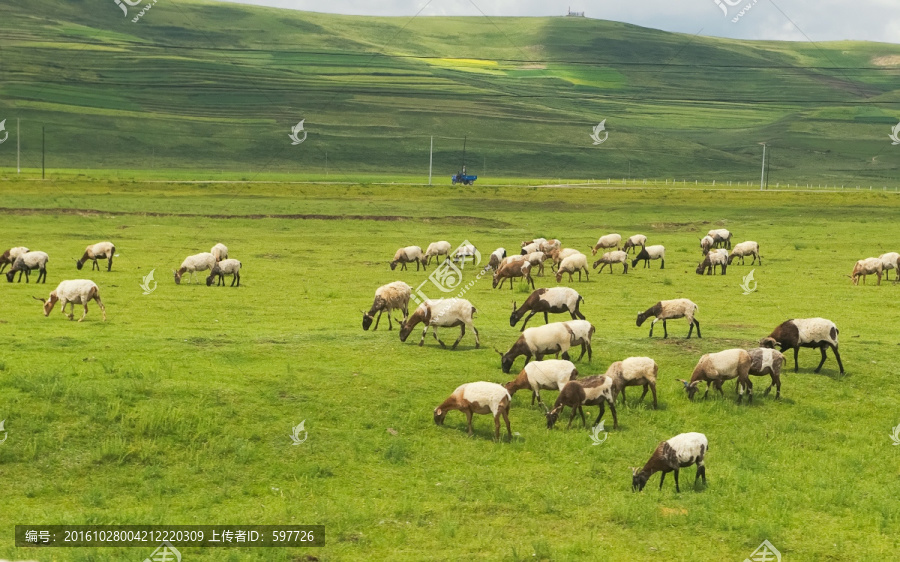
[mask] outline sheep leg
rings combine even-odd
[[[676,488],[676,492],[680,494],[679,481],[679,469],[676,468],[674,471],[674,476]]]
[[[475,337],[475,341],[476,345],[475,344],[476,349],[480,347],[480,343],[478,331],[477,330],[474,326],[474,324],[473,323],[470,327],[474,333]]]
[[[818,366],[815,370],[814,373],[819,373],[823,365],[826,360],[826,350],[824,346],[823,344],[823,346],[819,348],[821,353],[821,360]]]
[[[535,290],[535,285],[533,280],[530,275],[527,278],[531,286],[532,290]]]
[[[86,300],[83,304],[83,314],[81,318],[80,318],[78,322],[82,322],[86,316],[88,312],[87,302]],[[73,317],[74,315],[74,302],[72,307]]]
[[[643,387],[643,391],[640,397],[639,402],[642,402],[649,390],[649,384],[644,384]]]
[[[95,294],[93,298],[98,304],[100,308],[102,313],[103,321],[106,321],[106,316],[105,307],[100,299],[99,294]]]
[[[459,336],[456,340],[451,349],[456,349],[459,343],[463,337],[465,333],[465,324],[461,324],[460,327],[461,331]],[[435,327],[435,331],[436,333],[436,329]]]
[[[702,478],[702,483],[703,481],[704,487],[707,483],[706,478],[705,464],[702,464],[702,459],[697,462],[697,471],[695,479],[695,486],[697,481],[697,480]]]
[[[658,410],[657,397],[656,387],[655,383],[650,383],[650,387],[652,392],[653,400],[653,408]]]
[[[107,272],[111,271],[112,264],[113,262],[113,257],[114,257],[111,253],[108,259],[108,267]]]
[[[521,328],[520,331],[524,331],[525,328],[528,322],[536,313],[535,311],[532,311],[525,319]]]
[[[233,280],[231,286],[233,288],[236,284],[239,288],[240,284],[240,276],[238,272],[235,272],[233,276]]]
[[[659,319],[654,319],[651,325],[649,336],[650,337],[652,337],[653,333],[653,330],[655,325],[658,320]]]
[[[494,422],[495,426],[494,439],[495,441],[499,441],[500,423],[500,419],[499,411],[498,413],[494,415]]]
[[[666,339],[668,337],[667,332],[667,322],[664,318],[663,322],[664,332],[664,339]]]
[[[432,332],[435,340],[437,340],[439,344],[440,344],[443,349],[447,346],[438,338],[437,333],[437,326],[433,326],[432,328]]]
[[[625,388],[624,385],[621,391],[622,403],[623,405],[626,404]]]
[[[828,344],[831,346],[831,347],[834,354],[839,365],[840,373],[842,375],[844,374],[844,370],[840,356],[838,351],[838,347],[833,345]]]
[[[571,425],[580,406],[576,406],[572,408],[572,411],[569,422],[566,429],[570,429]]]
[[[96,259],[92,260],[92,271],[96,269],[97,270],[99,270],[100,269],[98,264],[97,263]]]
[[[661,259],[661,264],[660,269],[664,269],[665,267],[665,260],[663,259]]]
[[[700,330],[700,323],[698,320],[694,319],[692,320],[692,324],[696,325],[698,336],[698,338],[702,338]]]
[[[798,362],[799,346],[794,348],[795,369],[795,373],[799,371]]]
[[[472,419],[473,416],[471,410],[467,409],[464,412],[467,418],[467,422],[468,434],[469,436],[473,436],[474,432],[473,430]]]
[[[509,405],[508,405],[500,411],[502,415],[506,426],[508,435],[508,439],[511,440],[512,436],[510,424],[508,416],[509,410]]]
[[[663,471],[661,473],[661,477],[659,489],[661,491],[662,489],[666,473],[667,472]]]
[[[427,334],[428,330],[428,325],[426,324],[425,328],[422,333],[422,336],[418,345],[421,347],[424,343],[424,340]],[[436,338],[436,333],[435,335],[435,340]]]

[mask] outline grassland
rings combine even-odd
[[[47,285],[5,284],[0,333],[7,345],[0,363],[0,419],[5,419],[9,438],[0,447],[0,557],[60,561],[138,560],[150,554],[140,549],[13,549],[13,525],[26,522],[86,524],[325,524],[327,545],[319,550],[183,549],[185,560],[301,560],[309,553],[323,560],[743,560],[766,538],[790,560],[886,560],[896,557],[900,539],[898,468],[889,433],[898,422],[896,284],[852,287],[846,276],[856,259],[900,247],[893,225],[900,203],[892,193],[765,193],[508,187],[493,189],[254,184],[52,182],[1,182],[3,240],[51,253]],[[482,350],[467,335],[457,351],[399,342],[396,331],[362,332],[359,317],[378,285],[401,278],[416,287],[428,273],[390,271],[386,263],[399,245],[469,239],[485,252],[542,234],[583,250],[605,232],[642,233],[667,246],[667,268],[598,275],[574,286],[585,296],[584,313],[597,326],[593,362],[577,364],[584,374],[602,373],[610,362],[632,355],[650,355],[661,365],[658,412],[631,399],[619,412],[620,426],[602,446],[593,446],[585,429],[546,431],[543,417],[524,392],[514,398],[511,443],[492,443],[487,417],[476,417],[475,438],[467,438],[463,416],[451,412],[444,427],[433,425],[430,411],[460,383],[477,380],[506,381],[492,347],[507,348],[519,333],[507,323],[511,301],[524,299],[528,290],[494,290],[482,279],[466,295],[477,307]],[[801,372],[785,374],[782,401],[757,395],[751,407],[736,405],[731,382],[725,397],[689,403],[675,378],[688,376],[700,353],[753,344],[784,319],[816,315],[832,318],[841,330],[841,351],[848,374],[840,376],[832,359],[815,375],[816,351],[801,352]],[[708,489],[691,489],[693,469],[682,475],[683,492],[657,491],[655,477],[641,495],[630,492],[630,467],[644,463],[658,441],[684,431],[703,431],[709,436]],[[697,237],[715,225],[760,243],[765,262],[754,268],[759,290],[744,296],[738,284],[751,267],[733,267],[725,277],[696,276]],[[173,284],[171,272],[186,254],[207,249],[221,240],[245,266],[240,289]],[[83,324],[67,322],[57,310],[45,319],[31,296],[43,296],[62,279],[82,276],[97,280],[110,317],[104,324],[94,306]],[[672,322],[669,340],[647,339],[647,327],[635,327],[634,314],[659,299],[685,296],[699,303],[704,339],[685,340],[686,324]],[[120,254],[111,273],[76,272],[73,262],[89,241],[113,239]],[[290,428],[303,420],[310,437],[302,446],[291,446]],[[159,287],[145,296],[138,284],[154,268]]]
[[[760,142],[770,144],[771,182],[895,185],[900,158],[887,136],[898,119],[898,45],[851,42],[816,44],[737,41],[667,33],[614,22],[568,18],[371,18],[308,13],[190,0],[158,3],[139,23],[133,23],[109,0],[52,1],[8,1],[0,5],[0,49],[3,53],[0,113],[12,133],[17,118],[22,120],[22,166],[40,168],[42,126],[45,133],[47,167],[89,169],[102,176],[113,170],[136,170],[155,175],[261,179],[265,173],[358,181],[373,175],[383,178],[427,174],[430,138],[435,137],[434,176],[443,183],[460,166],[462,138],[468,137],[468,168],[483,178],[673,178],[706,181],[753,181],[759,177]],[[288,131],[303,118],[309,139],[301,146],[290,146]],[[604,118],[610,137],[601,147],[591,145],[590,129]],[[15,167],[14,142],[0,144],[0,169]]]

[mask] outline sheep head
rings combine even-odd
[[[442,409],[439,407],[433,411],[433,417],[435,424],[440,426],[443,425],[444,421],[447,411]]]
[[[632,467],[632,488],[633,492],[637,492],[642,491],[649,477],[644,472],[640,471],[635,467]]]
[[[683,383],[686,392],[688,396],[689,400],[693,401],[694,397],[699,389],[699,381],[690,382],[682,379],[677,379]]]

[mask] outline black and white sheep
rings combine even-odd
[[[701,262],[696,269],[696,273],[701,276],[705,271],[707,275],[714,275],[716,266],[720,268],[722,276],[726,274],[726,269],[729,262],[727,251],[723,250],[712,250],[706,254]]]
[[[29,252],[28,247],[14,247],[5,251],[0,257],[0,273],[9,265],[12,265],[19,256]]]
[[[18,282],[20,282],[24,272],[26,279],[26,283],[30,282],[30,271],[37,269],[39,273],[36,283],[46,283],[46,266],[49,260],[49,256],[45,252],[39,251],[31,251],[21,254],[16,258],[6,275],[8,282],[12,282],[17,271],[19,274]]]
[[[240,272],[242,265],[239,260],[230,258],[216,262],[212,268],[210,274],[206,280],[207,286],[212,286],[213,280],[217,278],[217,286],[225,286],[225,275],[230,274],[234,276],[230,287],[240,286]]]
[[[489,266],[494,272],[498,269],[503,259],[507,257],[506,249],[501,247],[496,249],[491,255],[489,259]]]
[[[516,301],[512,303],[513,309],[510,318],[510,326],[514,327],[523,317],[526,313],[530,313],[525,319],[520,331],[524,331],[528,321],[536,314],[543,313],[546,325],[548,321],[548,313],[569,313],[572,319],[586,319],[579,309],[580,302],[584,300],[575,290],[567,287],[538,288],[517,308]]]
[[[411,294],[411,287],[403,281],[396,281],[379,287],[376,291],[374,300],[369,312],[363,312],[363,318],[362,325],[364,330],[368,330],[374,318],[375,324],[373,330],[377,330],[378,325],[381,317],[384,312],[388,312],[389,326],[389,330],[392,330],[392,326],[391,315],[394,310],[400,310],[403,315],[402,322],[406,322],[408,318],[408,305]]]
[[[818,317],[803,319],[792,319],[784,322],[775,328],[769,336],[761,340],[760,346],[764,347],[773,348],[777,345],[781,347],[780,351],[784,353],[787,349],[793,349],[795,362],[795,372],[798,372],[798,355],[800,347],[811,348],[818,348],[821,352],[821,361],[815,370],[816,374],[820,371],[826,359],[826,348],[831,348],[839,365],[840,373],[845,374],[838,348],[838,339],[839,331],[833,321]]]
[[[664,338],[667,338],[667,329],[666,320],[671,319],[686,318],[690,324],[689,332],[687,337],[690,338],[695,325],[699,336],[701,338],[700,323],[693,315],[698,311],[698,306],[688,299],[674,299],[672,300],[660,301],[645,311],[638,313],[636,324],[639,328],[648,317],[655,317],[651,325],[649,337],[652,337],[654,324],[662,319],[664,330]]]
[[[665,247],[662,245],[654,245],[652,246],[644,246],[632,262],[632,268],[635,268],[639,261],[643,261],[645,268],[649,267],[650,261],[658,259],[661,260],[660,270],[665,268]]]
[[[613,265],[620,262],[624,267],[623,273],[627,274],[628,268],[628,256],[626,252],[619,250],[604,253],[601,258],[594,262],[592,266],[595,270],[599,264],[601,266],[597,273],[602,272],[603,268],[609,265],[609,269],[611,274],[613,273]]]
[[[709,449],[708,440],[704,434],[695,432],[680,434],[659,444],[645,466],[640,470],[632,468],[632,491],[642,491],[650,477],[657,472],[661,472],[660,487],[661,491],[666,473],[674,471],[676,492],[680,492],[679,483],[679,469],[696,464],[697,469],[694,486],[700,478],[706,486],[705,456]]]
[[[707,235],[713,238],[715,247],[723,247],[727,249],[731,249],[731,240],[732,234],[726,229],[714,229],[709,231]]]
[[[466,414],[469,437],[473,435],[472,414],[492,414],[495,425],[494,439],[499,441],[500,425],[500,417],[502,416],[505,422],[509,438],[512,437],[508,414],[510,407],[511,398],[507,390],[501,385],[490,382],[480,381],[461,385],[455,389],[451,395],[436,408],[433,413],[434,422],[438,425],[443,425],[447,412],[454,410],[458,410]]]
[[[624,244],[622,249],[627,252],[634,247],[636,253],[639,246],[642,250],[646,245],[647,239],[646,235],[638,234],[630,237],[626,240]]]

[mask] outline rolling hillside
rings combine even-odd
[[[770,182],[872,183],[894,185],[900,165],[900,150],[887,137],[900,118],[900,46],[869,43],[804,44],[736,41],[667,33],[619,23],[577,18],[381,18],[326,15],[207,2],[161,0],[136,23],[111,0],[17,1],[0,4],[0,116],[14,141],[16,117],[22,120],[22,166],[40,167],[42,125],[46,135],[46,164],[51,168],[218,172],[251,179],[267,172],[348,180],[362,175],[426,177],[430,136],[435,136],[434,169],[436,181],[445,182],[460,164],[463,136],[468,138],[468,169],[486,179],[501,177],[580,178],[667,178],[758,182],[761,141],[772,146]],[[15,168],[15,142],[0,144],[0,168]],[[302,145],[292,146],[288,134],[301,118],[308,137]],[[604,118],[609,138],[599,147],[588,136]]]

